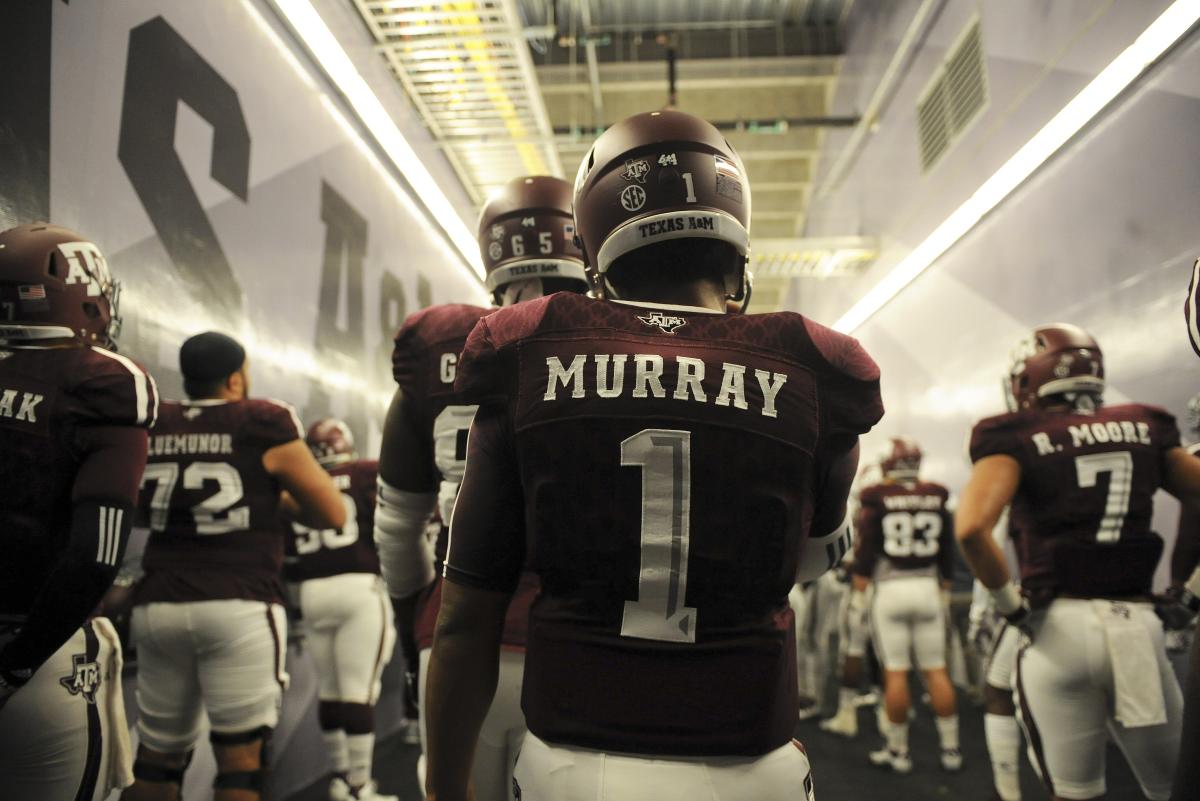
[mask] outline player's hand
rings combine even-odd
[[[1200,605],[1200,599],[1185,590],[1181,591],[1176,591],[1153,597],[1155,612],[1162,621],[1165,631],[1179,631],[1188,627],[1195,616]]]

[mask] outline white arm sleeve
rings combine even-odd
[[[380,560],[382,574],[392,597],[405,597],[417,592],[435,579],[435,557],[433,544],[425,530],[436,502],[436,493],[412,493],[393,488],[380,478],[378,482],[378,493],[375,517],[374,537]]]
[[[851,548],[853,543],[853,535],[849,515],[834,531],[822,536],[809,536],[800,553],[796,578],[797,583],[812,581],[839,564],[842,559]]]

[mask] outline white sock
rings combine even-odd
[[[851,688],[841,687],[839,690],[839,702],[838,713],[841,714],[845,710],[851,710],[855,709],[854,705],[857,695],[856,691]]]
[[[347,746],[347,737],[344,730],[339,729],[322,731],[322,736],[324,740],[333,765],[334,772],[340,774],[346,774],[349,768],[349,754]]]
[[[944,717],[936,717],[935,721],[942,750],[957,750],[959,747],[959,723],[957,715],[956,714]]]
[[[992,764],[995,788],[1002,801],[1020,801],[1021,797],[1018,766],[1020,739],[1017,720],[1013,716],[986,714],[984,719],[986,742]]]
[[[897,724],[889,720],[885,732],[885,736],[889,750],[895,753],[902,754],[908,753],[908,740],[909,726],[907,722]]]
[[[349,767],[347,780],[351,787],[357,788],[363,786],[371,779],[372,767],[372,760],[375,735],[371,734],[348,735],[346,739],[348,748],[349,760]]]

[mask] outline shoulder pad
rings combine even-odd
[[[969,456],[973,463],[989,455],[1004,454],[1012,455],[1019,447],[1016,440],[1028,419],[1028,415],[1023,412],[1012,412],[989,417],[979,421],[972,429],[969,445]]]
[[[426,345],[448,340],[466,337],[479,319],[495,311],[494,309],[464,304],[441,304],[423,309],[408,316],[394,338],[395,343],[403,341],[418,341]]]
[[[157,420],[159,401],[157,386],[152,376],[133,360],[109,350],[93,346],[82,350],[82,363],[78,367],[80,380],[71,391],[80,401],[87,417],[93,422],[99,424],[130,425],[152,427]]]
[[[564,298],[574,296],[566,293],[557,294],[527,301],[499,309],[487,317],[486,323],[492,344],[498,349],[511,344],[532,334],[538,330],[552,304],[562,305]]]
[[[881,375],[878,366],[862,347],[856,338],[839,333],[803,316],[803,321],[809,337],[820,354],[835,370],[855,380],[867,382],[878,381]]]
[[[304,428],[296,411],[292,405],[283,401],[265,398],[245,399],[248,421],[251,426],[250,435],[254,438],[264,440],[268,443],[267,447],[304,438]]]

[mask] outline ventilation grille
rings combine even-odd
[[[918,98],[917,107],[918,142],[923,173],[928,173],[955,142],[961,139],[973,121],[978,118],[989,102],[985,55],[979,18],[975,17],[967,26]]]

